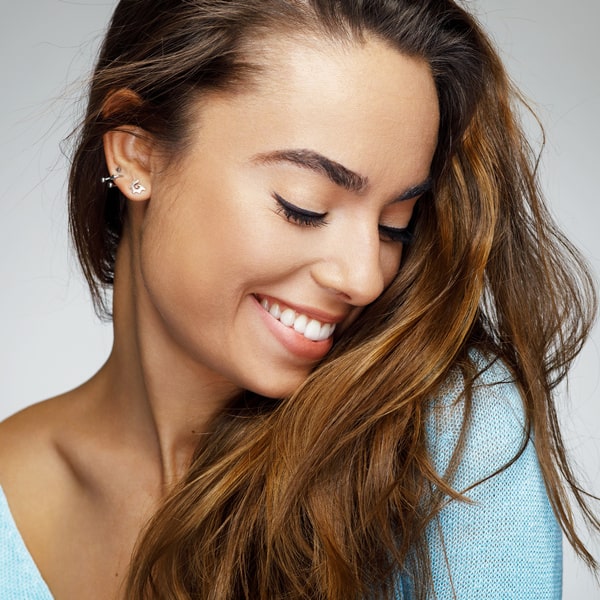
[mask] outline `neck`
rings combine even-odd
[[[113,303],[114,343],[110,358],[104,368],[101,378],[105,383],[104,401],[109,402],[113,421],[122,425],[125,435],[132,436],[135,447],[142,449],[158,469],[156,473],[161,489],[165,490],[178,481],[186,471],[201,435],[206,434],[214,416],[225,407],[238,390],[235,386],[193,359],[173,339],[146,292],[130,235],[125,231],[117,255]]]

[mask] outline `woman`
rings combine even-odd
[[[528,151],[511,110],[515,95],[492,48],[472,18],[452,2],[296,0],[159,2],[124,0],[117,6],[91,85],[88,109],[74,154],[70,182],[71,231],[96,305],[109,312],[105,290],[113,288],[114,349],[106,365],[84,386],[13,416],[0,429],[0,483],[3,489],[4,564],[14,566],[1,597],[72,598],[426,598],[552,598],[560,596],[560,524],[582,557],[595,566],[574,530],[567,493],[588,509],[565,460],[551,396],[587,334],[595,304],[591,283],[574,250],[558,235],[539,197]]]

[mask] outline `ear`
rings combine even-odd
[[[147,200],[151,197],[152,169],[152,158],[153,144],[150,134],[137,127],[124,125],[107,132],[103,137],[104,152],[109,176],[112,176],[111,181],[127,199],[134,201]],[[103,110],[104,115],[123,111],[135,104],[141,102],[140,98],[129,90],[119,90],[111,94],[104,103]]]

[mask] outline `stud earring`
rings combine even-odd
[[[114,174],[111,175],[107,177],[102,177],[101,180],[102,183],[106,183],[108,184],[108,188],[112,188],[116,186],[115,185],[114,181],[119,178],[123,176],[121,172],[121,168],[117,166]]]
[[[130,185],[130,189],[132,194],[137,195],[141,194],[146,191],[146,188],[142,185],[141,184],[139,179],[135,179]]]

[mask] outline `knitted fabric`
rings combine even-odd
[[[561,534],[548,500],[533,444],[529,440],[524,451],[512,465],[466,492],[472,503],[451,500],[428,529],[427,540],[430,549],[435,599],[446,600],[557,600],[561,598],[562,576]],[[495,363],[480,376],[473,391],[472,413],[463,457],[452,481],[455,489],[461,491],[492,475],[515,457],[525,440],[523,408],[518,390],[501,364]],[[52,600],[52,596],[20,536],[0,487],[0,600]],[[461,377],[457,375],[449,380],[443,394],[432,405],[432,416],[428,429],[431,452],[438,473],[445,473],[457,442],[463,418],[464,406],[460,399],[463,386]],[[400,579],[397,591],[397,600],[410,600],[414,595],[412,582],[406,577]]]
[[[455,490],[463,492],[473,503],[451,500],[430,526],[427,534],[435,593],[429,597],[444,600],[557,600],[562,596],[562,538],[560,529],[550,505],[533,443],[529,440],[522,454],[507,469],[495,474],[515,457],[526,440],[523,405],[519,391],[505,367],[497,361],[486,368],[476,381],[473,389],[472,408],[461,461],[451,481]],[[464,388],[462,377],[456,373],[447,383],[443,395],[433,403],[428,433],[431,452],[437,472],[444,474],[458,442],[464,414],[464,403],[460,400]],[[414,586],[404,577],[399,586],[398,599],[410,600]],[[487,362],[479,355],[471,354],[480,368],[484,368]]]
[[[0,600],[52,600],[52,596],[46,584],[42,578],[16,527],[3,492],[0,487]]]

